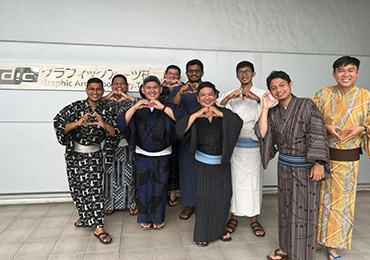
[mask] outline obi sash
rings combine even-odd
[[[359,148],[343,150],[339,149],[331,148],[329,148],[330,155],[330,159],[336,161],[358,161],[360,158],[360,154],[362,154],[362,150],[360,146]]]
[[[200,162],[211,165],[217,165],[221,164],[221,155],[209,155],[202,152],[198,150],[197,150],[195,154],[195,159]]]
[[[74,151],[80,153],[92,153],[97,152],[101,150],[101,143],[97,144],[86,146],[88,145],[82,145],[76,142],[74,142]]]
[[[259,142],[249,138],[238,138],[237,142],[235,146],[241,148],[250,148],[248,149],[254,148],[258,148],[259,146]]]
[[[311,167],[315,164],[314,163],[306,161],[306,157],[304,156],[295,156],[287,155],[279,153],[278,162],[279,163],[287,166],[294,167]]]

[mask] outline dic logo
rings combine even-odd
[[[14,69],[1,69],[0,67],[0,84],[5,85],[3,84],[14,85],[18,85],[22,83],[36,83],[38,79],[39,73],[39,67],[18,67]]]

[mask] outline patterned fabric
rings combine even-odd
[[[136,153],[135,168],[138,177],[138,181],[137,185],[138,189],[138,208],[139,212],[138,217],[138,223],[146,223],[151,222],[159,224],[164,222],[164,219],[167,201],[167,187],[168,177],[170,169],[172,157],[171,155],[154,157],[150,157]]]
[[[111,171],[107,171],[104,176],[104,193],[105,201],[104,208],[105,210],[128,209],[136,208],[136,188],[135,175],[133,166],[134,152],[130,151],[128,146],[119,146],[115,151],[114,157],[113,170]],[[123,101],[121,105],[114,101],[107,101],[107,104],[112,107],[115,107],[117,116],[128,109],[138,101],[136,97],[133,103],[128,100]],[[121,135],[119,135],[121,139],[125,138]]]
[[[114,149],[117,144],[117,138],[111,137],[107,131],[99,126],[95,125],[78,127],[65,134],[65,128],[67,124],[78,120],[86,113],[97,113],[102,116],[103,120],[115,128],[117,136],[115,109],[103,103],[99,104],[93,112],[87,100],[81,100],[68,105],[59,112],[54,119],[54,126],[57,138],[60,144],[66,146],[66,150],[65,157],[67,169],[67,174],[72,198],[77,208],[82,225],[92,227],[102,227],[104,223],[103,205],[104,201],[102,185],[102,177],[105,170],[112,169],[112,164]],[[101,143],[104,141],[103,151],[91,153],[78,153],[74,151],[74,142],[87,146]]]
[[[340,249],[351,249],[357,184],[357,179],[359,167],[359,161],[347,162],[336,161],[331,160],[331,179],[327,180],[322,184],[318,242],[323,245]],[[343,96],[335,85],[323,89],[314,95],[313,99],[323,116],[326,125],[336,125],[343,129],[352,127],[366,125],[369,129],[370,125],[370,92],[364,89],[355,86]],[[362,146],[369,156],[369,135],[358,136],[352,140],[342,143],[334,137],[328,134],[329,147],[340,149],[353,149]],[[339,133],[342,138],[346,137],[349,132],[344,131]]]
[[[135,154],[135,170],[137,177],[138,199],[138,211],[139,209],[138,220],[139,223],[146,223],[150,221],[159,224],[163,222],[164,218],[165,209],[167,201],[167,188],[168,176],[171,165],[171,155],[166,156],[150,157],[139,154]],[[155,109],[152,111],[148,108],[144,108],[136,111],[128,125],[125,118],[125,112],[119,114],[118,123],[119,128],[127,140],[132,151],[137,146],[148,152],[156,152],[161,151],[172,145],[177,138],[174,126],[174,122],[165,112]],[[171,108],[176,119],[179,119],[185,114],[180,108],[172,104],[165,104]],[[164,200],[164,205],[160,204]]]
[[[279,245],[282,250],[288,254],[290,260],[315,260],[315,248],[317,236],[320,186],[321,182],[310,180],[311,167],[291,167],[278,163],[279,233]],[[279,104],[274,107],[269,109],[268,118],[268,127],[266,136],[262,138],[258,122],[255,127],[255,133],[260,141],[262,164],[266,170],[269,161],[273,158],[277,152],[292,156],[304,156],[308,162],[313,162],[320,160],[325,162],[325,173],[328,178],[329,174],[329,151],[327,143],[325,124],[319,111],[312,100],[304,98],[296,98],[294,95],[288,107],[286,110]]]

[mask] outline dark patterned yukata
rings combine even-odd
[[[133,164],[134,156],[134,152],[130,150],[126,140],[121,133],[120,136],[120,142],[115,150],[113,165],[113,171],[107,171],[104,176],[104,182],[105,210],[115,210],[130,209],[134,210],[136,207],[136,184]],[[117,116],[128,109],[137,102],[137,98],[135,98],[134,103],[128,100],[123,101],[121,105],[114,101],[106,101],[109,106],[115,107]]]
[[[118,126],[128,141],[131,151],[136,149],[134,165],[137,178],[138,208],[139,212],[138,217],[138,223],[147,223],[151,222],[159,224],[164,222],[164,218],[167,201],[167,183],[172,160],[172,154],[160,155],[156,156],[140,154],[137,152],[138,148],[149,153],[155,153],[163,151],[170,147],[177,138],[174,126],[174,121],[164,112],[160,110],[147,108],[143,108],[136,111],[128,125],[125,118],[125,112],[119,115],[118,122]],[[180,119],[183,115],[183,110],[172,104],[165,104],[173,109],[175,119]]]
[[[67,124],[77,121],[87,113],[98,113],[103,119],[107,123],[114,127],[117,134],[119,129],[116,129],[116,119],[113,106],[111,107],[104,103],[100,103],[93,112],[90,106],[88,100],[81,100],[73,103],[62,109],[54,118],[54,126],[57,138],[60,144],[66,146],[65,158],[66,162],[68,181],[71,195],[79,214],[79,219],[84,227],[104,227],[104,199],[102,179],[105,170],[112,171],[112,164],[114,149],[117,143],[117,138],[111,136],[106,130],[101,127],[96,125],[82,126],[65,133],[65,128]],[[96,152],[91,152],[81,151],[80,144],[84,147],[89,146],[94,146],[98,147]],[[104,140],[104,146],[102,151],[100,145]]]
[[[186,143],[193,157],[197,158],[197,154],[200,152],[208,155],[220,157],[220,162],[216,164],[211,164],[195,160],[196,192],[196,219],[194,233],[194,241],[199,242],[210,242],[219,239],[227,233],[226,223],[229,212],[232,193],[231,180],[231,170],[230,159],[241,130],[243,122],[238,115],[227,109],[217,107],[223,114],[223,118],[217,117],[213,117],[211,124],[207,118],[197,118],[190,129],[184,134],[187,127],[190,116],[185,117],[176,123],[176,131],[180,140]]]
[[[279,232],[279,246],[284,252],[288,254],[289,259],[296,260],[314,260],[317,237],[321,181],[311,181],[310,174],[314,162],[319,160],[325,162],[325,176],[328,177],[330,169],[329,164],[329,152],[327,142],[327,137],[326,128],[320,112],[312,100],[293,96],[291,101],[286,109],[279,104],[269,109],[268,116],[268,127],[266,135],[264,139],[262,139],[258,121],[255,126],[255,133],[259,139],[261,147],[262,166],[266,169],[269,161],[274,158],[275,154],[279,151],[278,175],[278,188]],[[288,166],[283,159],[283,158],[291,156],[295,158],[301,157],[308,166],[303,167]]]

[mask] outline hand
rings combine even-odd
[[[364,131],[364,127],[362,126],[358,126],[354,127],[348,128],[342,130],[343,132],[345,131],[350,132],[345,138],[341,140],[341,143],[344,143],[360,135]]]
[[[239,98],[244,99],[242,95],[242,93],[241,89],[237,89],[239,90],[236,90],[229,94],[228,97],[229,101],[231,99],[235,99]]]
[[[275,104],[279,101],[275,100],[272,101],[269,96],[272,94],[268,92],[266,93],[262,96],[263,101],[263,105],[264,109],[269,109],[275,105]]]
[[[106,127],[105,121],[103,119],[98,113],[96,113],[92,115],[97,119],[97,122],[94,122],[90,124],[97,125],[98,125],[105,129]]]
[[[181,85],[182,83],[178,80],[170,80],[168,85],[167,86],[170,90],[171,91],[175,88]],[[167,81],[168,83],[168,80]]]
[[[163,110],[164,106],[159,100],[153,100],[149,101],[149,107],[154,108],[158,110]]]
[[[136,111],[137,110],[144,108],[149,108],[149,101],[145,100],[147,99],[143,99],[139,101],[134,105]]]
[[[319,164],[317,161],[312,168],[311,170],[310,177],[312,181],[318,181],[322,180],[325,176],[324,166]]]
[[[214,106],[210,106],[209,108],[208,106],[208,113],[210,113],[212,117],[221,117],[221,118],[223,117],[223,113]]]
[[[259,97],[249,90],[243,89],[241,87],[242,97],[244,99],[249,99],[254,100],[258,102],[260,102],[260,98]]]
[[[343,142],[342,138],[340,136],[337,132],[342,131],[342,128],[338,127],[340,126],[332,125],[326,125],[326,128],[329,133],[334,137],[338,139],[339,141]]]
[[[91,123],[88,123],[89,117],[90,117],[94,116],[90,113],[86,113],[85,115],[84,113],[84,117],[83,115],[76,123],[75,121],[75,126],[78,127],[86,125],[88,125]]]
[[[193,84],[196,84],[198,83],[189,84],[191,83],[187,83],[187,84],[183,86],[180,90],[180,92],[179,90],[181,96],[187,94],[197,93],[196,92],[196,90],[191,90],[190,91],[190,87],[192,87],[194,89]],[[198,87],[200,85],[197,85],[197,86]]]

